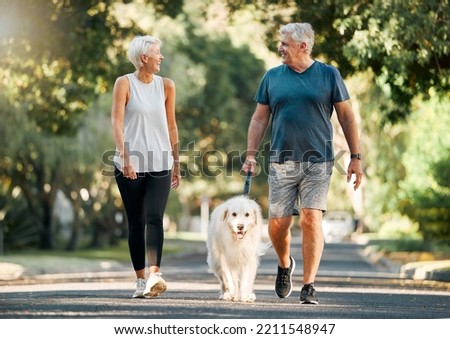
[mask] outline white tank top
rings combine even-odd
[[[125,75],[128,77],[130,85],[130,98],[125,108],[124,121],[124,138],[125,146],[129,153],[131,162],[134,168],[137,173],[148,172],[156,172],[171,169],[173,164],[172,150],[169,135],[165,106],[165,97],[163,80],[161,76],[154,75],[152,83],[147,84],[142,82],[132,73]],[[116,148],[114,159],[116,167],[122,171],[122,162],[120,158],[119,153]]]

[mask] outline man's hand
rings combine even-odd
[[[245,161],[241,169],[241,171],[245,173],[246,174],[251,171],[252,175],[255,175],[257,162],[256,161],[254,156],[247,156]]]
[[[362,171],[361,160],[357,159],[351,159],[350,163],[347,170],[347,182],[350,182],[352,175],[355,175],[354,188],[355,191],[361,184],[363,172]]]

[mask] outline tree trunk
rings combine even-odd
[[[41,249],[53,249],[54,247],[52,232],[52,218],[53,204],[49,201],[51,197],[47,196],[47,199],[42,199],[42,206],[43,216],[42,221],[41,244]]]
[[[74,251],[78,249],[80,241],[81,235],[82,224],[79,215],[79,211],[78,213],[79,207],[77,206],[73,206],[74,208],[74,219],[72,223],[71,234],[69,241],[66,248],[67,251]]]

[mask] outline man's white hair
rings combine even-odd
[[[304,42],[306,43],[307,51],[308,54],[311,54],[314,44],[314,35],[315,33],[310,23],[290,23],[282,27],[279,31],[281,35],[289,34],[295,42],[301,43]]]

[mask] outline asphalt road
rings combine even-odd
[[[275,295],[274,286],[277,262],[272,248],[262,258],[255,286],[257,300],[253,303],[218,301],[218,283],[214,276],[209,274],[203,250],[193,254],[163,259],[163,275],[168,283],[168,291],[159,297],[151,299],[130,299],[134,289],[134,278],[132,272],[117,272],[112,275],[93,274],[63,279],[45,280],[28,284],[13,284],[0,286],[0,319],[241,319],[450,319],[450,283],[405,280],[399,278],[397,273],[390,273],[388,268],[376,266],[368,261],[361,252],[361,247],[351,243],[327,244],[316,283],[320,305],[300,305],[299,300],[301,285],[301,243],[292,245],[292,254],[296,257],[297,267],[294,276],[294,290],[289,298],[280,299]]]

